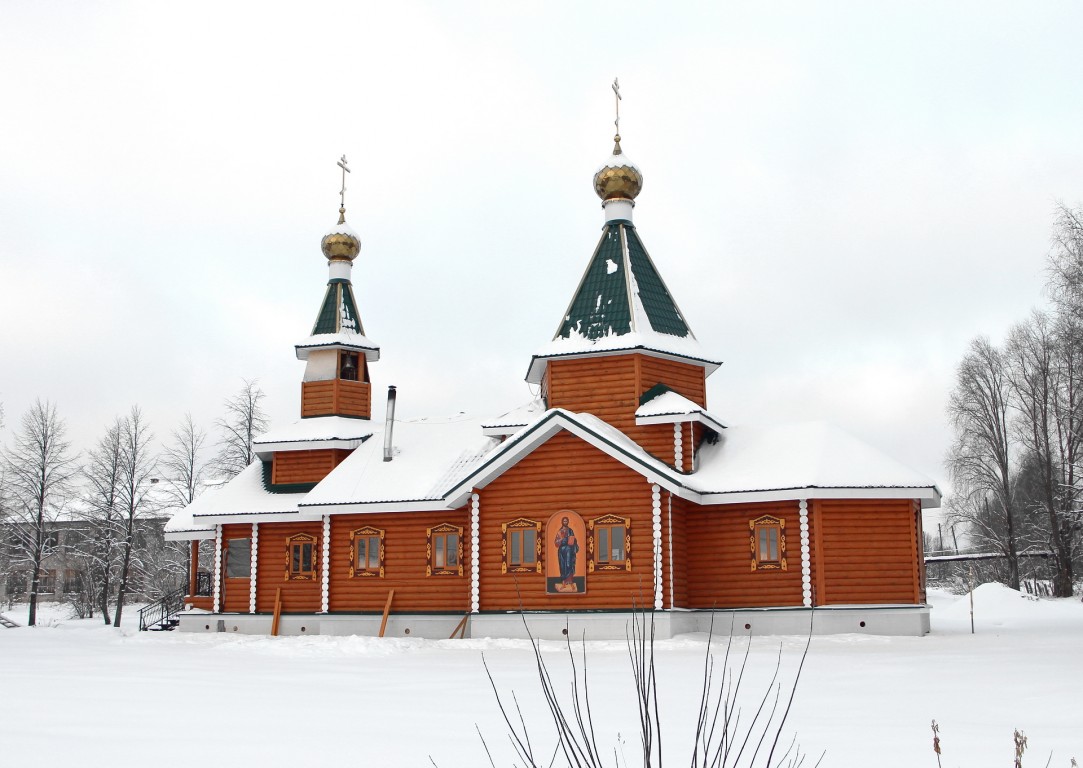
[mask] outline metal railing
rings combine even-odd
[[[185,596],[187,591],[187,587],[180,587],[167,593],[160,599],[148,605],[139,611],[139,631],[144,631],[164,625],[168,620],[180,613],[183,609]]]
[[[212,596],[212,574],[208,571],[197,571],[196,576],[196,588],[193,596]]]

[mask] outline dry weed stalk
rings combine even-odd
[[[942,768],[941,759],[941,751],[939,733],[939,727],[934,718],[931,724],[933,735],[933,750],[937,756],[938,768]]]
[[[691,760],[692,768],[800,768],[806,761],[794,736],[776,760],[782,732],[789,715],[812,638],[812,625],[783,709],[779,709],[785,687],[779,682],[782,654],[781,644],[772,677],[751,715],[745,713],[741,691],[752,642],[749,635],[737,676],[728,665],[733,643],[732,623],[718,682],[711,648],[714,637],[713,616],[706,644],[700,703]],[[619,734],[611,755],[597,747],[587,673],[588,661],[584,634],[577,659],[570,635],[566,635],[566,649],[572,666],[570,704],[562,703],[540,649],[540,643],[531,633],[526,616],[522,614],[542,691],[557,737],[557,744],[547,763],[539,762],[525,719],[513,690],[509,706],[502,697],[483,655],[483,664],[513,747],[521,760],[531,768],[554,765],[559,754],[573,768],[601,768],[610,764],[619,768],[629,765],[620,748],[623,742]],[[647,611],[634,610],[626,641],[637,702],[643,768],[662,768],[662,720],[658,699],[658,684],[655,663],[655,626],[653,613],[647,621]],[[491,765],[496,766],[486,744],[485,749]]]

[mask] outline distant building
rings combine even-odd
[[[815,606],[815,631],[920,635],[929,629],[923,579],[921,508],[940,503],[935,483],[835,428],[817,423],[764,427],[726,424],[706,406],[706,379],[721,365],[701,348],[633,224],[633,210],[644,178],[621,150],[620,137],[593,181],[605,212],[602,234],[553,338],[530,358],[526,377],[540,392],[537,401],[490,419],[395,421],[392,392],[386,423],[373,423],[370,369],[382,352],[365,334],[351,285],[351,271],[361,243],[344,218],[321,241],[331,275],[311,333],[294,348],[306,365],[301,387],[300,420],[256,439],[260,460],[218,491],[206,493],[169,523],[167,535],[196,543],[213,542],[213,565],[200,598],[194,566],[189,604],[203,610],[183,614],[182,630],[269,632],[277,608],[283,633],[377,634],[387,609],[389,635],[447,637],[457,625],[473,636],[522,636],[524,613],[536,637],[561,637],[568,626],[575,637],[623,637],[630,611],[653,611],[658,636],[705,629],[713,611],[751,633],[806,632]],[[525,220],[525,236],[544,237],[545,228]],[[463,299],[462,312],[492,298]]]

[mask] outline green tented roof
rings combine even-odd
[[[328,284],[320,310],[312,331],[312,335],[325,334],[334,334],[342,332],[350,332],[363,335],[364,331],[357,311],[351,285],[348,281],[340,280],[332,280]]]
[[[623,221],[608,222],[556,337],[568,338],[575,334],[593,340],[608,336],[618,336],[630,333],[652,331],[678,337],[691,337],[691,332],[632,225]],[[644,317],[651,328],[638,327]]]

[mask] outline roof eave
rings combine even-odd
[[[536,355],[532,357],[525,380],[532,384],[540,384],[543,378],[548,361],[552,359],[573,359],[589,357],[603,357],[634,353],[640,353],[663,359],[690,363],[701,366],[705,369],[705,377],[709,376],[721,366],[721,361],[715,361],[663,350],[641,345],[632,345],[625,347],[610,349]]]

